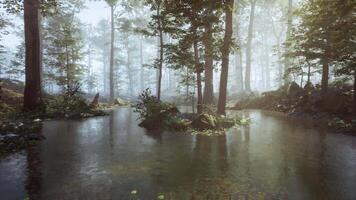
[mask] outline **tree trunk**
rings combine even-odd
[[[292,26],[293,8],[293,0],[288,0],[288,5],[287,28],[286,38],[287,42],[289,40],[291,36]],[[284,68],[284,72],[288,71],[287,70],[290,66],[290,62],[289,58],[285,58]],[[284,85],[287,85],[290,81],[290,77],[289,75],[285,77],[284,78]],[[291,46],[287,43],[286,47],[288,52],[290,47]]]
[[[354,91],[353,96],[354,110],[353,108],[354,112],[354,117],[356,120],[356,70],[354,70],[354,84],[353,91]]]
[[[311,66],[309,61],[307,59],[306,61],[308,65],[308,69],[307,80],[307,84],[310,83],[311,73]]]
[[[251,91],[251,60],[252,48],[253,30],[254,19],[255,11],[256,0],[252,0],[251,3],[251,7],[249,24],[248,33],[247,43],[246,52],[246,66],[245,83],[245,87],[246,91]]]
[[[229,61],[230,49],[232,41],[232,37],[233,29],[232,31],[233,21],[233,10],[234,0],[227,0],[225,3],[225,11],[226,15],[225,24],[225,33],[224,40],[222,48],[222,65],[220,83],[219,97],[218,104],[218,114],[224,115],[226,114],[225,110],[227,97],[227,85],[228,77]]]
[[[159,57],[158,75],[157,95],[158,101],[162,100],[161,99],[161,87],[162,77],[163,59],[164,47],[163,38],[162,21],[159,19],[158,27],[159,33],[160,48]],[[157,16],[159,16],[161,15],[160,10],[160,3],[159,6],[157,8]]]
[[[130,97],[133,97],[134,93],[134,87],[132,71],[131,66],[131,54],[129,46],[129,40],[130,39],[126,38],[125,46],[127,55],[127,62],[126,64],[128,72],[129,86],[129,93]]]
[[[321,85],[322,95],[324,96],[326,95],[328,90],[329,74],[329,64],[326,58],[324,58],[322,62],[322,78]]]
[[[102,54],[103,64],[103,84],[104,96],[107,96],[108,95],[107,82],[108,82],[107,77],[107,57],[106,57],[107,55],[105,51],[101,52],[104,54]]]
[[[113,101],[115,97],[114,90],[114,54],[115,48],[114,50],[115,36],[115,32],[114,15],[114,6],[110,6],[111,8],[111,41],[110,58],[110,67],[109,71],[110,81],[109,88],[110,86],[110,100]]]
[[[235,54],[235,58],[236,76],[236,81],[237,91],[239,92],[243,91],[243,73],[242,58],[241,39],[240,32],[239,27],[240,29],[239,23],[240,25],[240,21],[236,20],[236,38],[238,42],[237,43],[241,46]],[[238,19],[241,11],[240,7],[236,5],[238,10],[236,13],[235,18]]]
[[[140,39],[140,67],[141,65],[140,72],[140,87],[141,91],[145,90],[144,81],[144,68],[143,61],[144,63],[143,58],[143,45],[142,36]]]
[[[213,104],[214,97],[213,80],[213,47],[212,24],[208,22],[207,22],[204,27],[205,27],[204,39],[203,40],[205,48],[205,76],[205,82],[203,100],[203,104]]]
[[[265,40],[264,44],[265,48],[265,52],[263,53],[265,53],[264,58],[265,56],[265,66],[264,68],[266,88],[268,90],[270,90],[271,86],[271,82],[270,65],[270,54],[268,42],[267,42],[268,40],[266,35],[264,35],[264,40]]]
[[[26,50],[25,67],[25,79],[24,102],[24,108],[30,110],[34,110],[38,108],[42,104],[41,93],[41,63],[41,51],[40,28],[40,11],[39,13],[40,1],[38,0],[24,0],[24,11],[25,45]]]
[[[88,73],[87,75],[89,84],[87,85],[88,87],[88,93],[91,94],[93,93],[93,88],[94,90],[91,78],[92,72],[92,57],[91,52],[92,46],[90,42],[89,41],[88,52]]]
[[[202,107],[203,99],[202,93],[201,76],[201,72],[199,58],[198,45],[197,41],[194,41],[194,51],[195,67],[197,75],[197,80],[196,78],[197,84],[197,97],[198,95],[197,110],[197,111],[199,115],[202,111]]]

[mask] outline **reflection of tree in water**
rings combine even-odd
[[[31,144],[31,145],[27,147],[26,151],[27,159],[27,178],[25,183],[27,192],[28,194],[28,198],[32,200],[40,199],[42,180],[42,175],[41,170],[42,172],[41,164],[40,151],[41,149],[39,144]]]
[[[229,173],[228,152],[227,147],[227,140],[226,135],[222,136],[212,137],[197,135],[195,142],[195,147],[193,151],[192,170],[192,179],[194,186],[191,199],[203,199],[226,198],[229,194],[231,189],[232,183],[229,179],[228,175]]]

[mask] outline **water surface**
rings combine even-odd
[[[0,161],[0,199],[9,200],[16,199],[71,200],[75,199],[96,200],[123,200],[130,199],[155,200],[159,195],[163,195],[164,199],[185,200],[288,199],[304,200],[311,199],[351,200],[356,198],[356,137],[329,133],[314,129],[299,121],[288,119],[280,115],[259,111],[246,111],[243,115],[252,118],[253,123],[248,126],[229,130],[226,136],[213,137],[195,136],[179,133],[157,132],[149,133],[137,126],[137,115],[128,108],[121,108],[109,116],[73,121],[55,121],[45,122],[42,132],[47,139],[37,146],[29,148],[22,152],[11,155]],[[136,191],[137,195],[132,195],[131,191]]]

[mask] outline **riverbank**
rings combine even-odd
[[[59,120],[82,119],[107,115],[114,110],[122,106],[128,106],[130,103],[119,98],[115,99],[111,104],[102,102],[99,93],[94,97],[79,93],[70,96],[65,94],[57,95],[51,95],[45,94],[43,98],[43,106],[37,110],[33,111],[27,111],[22,108],[24,84],[21,82],[4,78],[3,82],[0,103],[0,158],[8,154],[22,150],[45,139],[45,137],[40,134],[42,127],[44,121]]]
[[[323,96],[319,87],[315,87],[311,84],[307,85],[303,88],[300,88],[297,84],[293,83],[288,87],[283,87],[275,91],[266,92],[259,95],[251,95],[243,99],[238,100],[234,106],[229,109],[233,110],[256,109],[274,111],[286,114],[289,117],[306,119],[314,122],[315,126],[327,128],[333,132],[356,135],[356,120],[353,113],[352,106],[353,99],[352,94],[352,87],[346,86],[330,87],[328,93],[324,96]]]

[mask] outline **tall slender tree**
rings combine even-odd
[[[255,9],[257,1],[258,0],[250,0],[250,15],[248,31],[247,43],[246,50],[246,60],[245,83],[245,87],[246,91],[251,91],[251,63],[252,49],[253,31],[254,25]]]
[[[115,16],[114,18],[115,13],[115,9],[118,2],[118,0],[105,0],[108,5],[109,5],[110,9],[111,27],[111,32],[110,51],[110,58],[109,77],[109,85],[110,91],[109,90],[111,102],[115,97],[114,82],[114,74],[115,56]]]
[[[286,39],[287,41],[290,39],[291,35],[292,28],[293,24],[292,25],[293,15],[293,0],[288,0],[287,18],[287,28]],[[285,58],[284,67],[284,71],[285,73],[290,66],[291,64],[290,58],[286,57],[288,58]],[[289,83],[287,82],[290,82],[290,78],[288,74],[284,74],[284,83],[285,85]],[[290,47],[290,44],[287,42],[286,41],[286,45],[287,51]]]
[[[225,111],[227,95],[228,70],[229,68],[229,58],[232,41],[233,27],[233,16],[234,0],[227,0],[224,2],[225,16],[225,33],[223,45],[221,49],[222,53],[222,64],[220,82],[219,98],[218,103],[218,111],[217,109],[218,114],[225,115]]]

